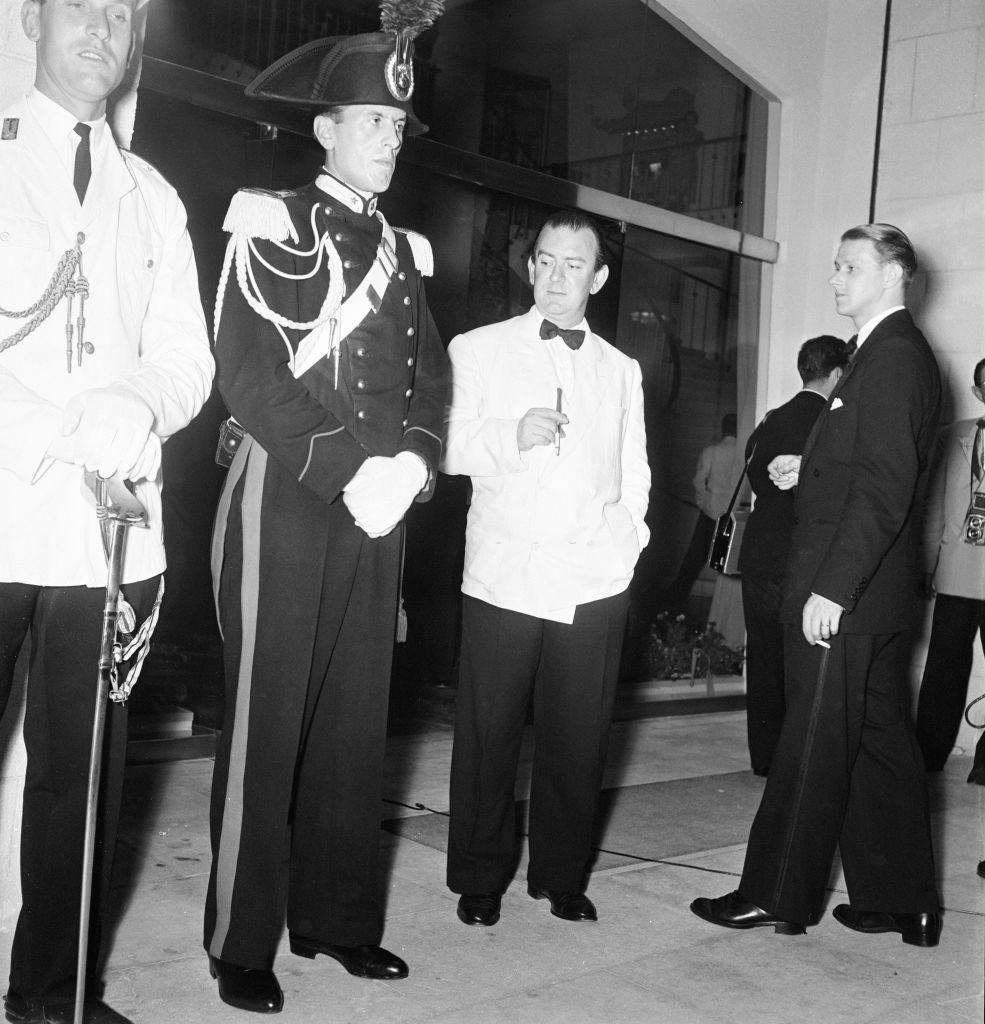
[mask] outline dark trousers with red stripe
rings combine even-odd
[[[0,583],[0,712],[7,708],[17,660],[30,631],[24,736],[27,758],[21,830],[21,907],[11,950],[10,989],[26,998],[73,995],[78,953],[79,915],[89,762],[93,730],[104,595],[104,588],[38,586],[18,583]],[[114,702],[108,708],[100,795],[89,953],[89,973],[97,969],[101,926],[106,910],[122,795],[126,748],[126,706]],[[124,593],[141,622],[152,609],[160,577],[123,586]]]
[[[851,904],[855,909],[900,913],[936,912],[939,908],[932,851],[926,778],[911,719],[908,674],[909,643],[904,633],[881,636],[840,634],[832,638],[830,650],[806,643],[798,625],[785,628],[786,715],[761,803],[752,828],[739,890],[743,897],[787,921],[803,924],[813,921],[821,910],[836,846],[840,852]]]
[[[514,797],[518,760],[531,696],[533,704],[535,742],[529,812],[529,883],[537,888],[580,892],[585,888],[592,855],[592,840],[629,601],[628,592],[578,606],[573,624],[558,623],[503,609],[470,597],[464,597],[462,649],[450,786],[450,820],[447,880],[452,891],[460,893],[503,892],[509,883],[518,856]]]
[[[344,945],[378,944],[384,931],[378,860],[382,766],[385,744],[389,680],[397,608],[402,527],[382,539],[368,539],[341,504],[327,508],[321,502],[309,520],[264,512],[257,549],[244,542],[241,518],[235,509],[228,519],[220,598],[226,677],[225,720],[216,756],[211,813],[213,861],[205,915],[205,947],[213,956],[249,968],[268,968],[272,964],[286,917],[290,932],[321,941]]]

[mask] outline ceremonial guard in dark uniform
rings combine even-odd
[[[392,3],[384,5],[383,32],[311,42],[278,61],[248,86],[247,94],[294,102],[315,109],[314,135],[325,150],[326,165],[313,184],[293,192],[242,191],[234,198],[224,225],[231,235],[217,306],[218,383],[227,407],[243,429],[219,506],[214,547],[214,576],[225,647],[226,717],[217,753],[212,802],[213,864],[206,909],[205,942],[223,1001],[247,1010],[276,1013],[284,999],[271,969],[286,913],[292,953],[333,956],[351,973],[368,978],[403,978],[408,966],[379,945],[384,925],[377,865],[381,786],[390,669],[399,595],[403,516],[412,502],[430,498],[441,450],[442,420],[448,383],[447,359],[427,306],[422,278],[432,273],[431,248],[424,237],[391,228],[377,209],[377,195],[389,185],[404,133],[424,132],[409,103],[413,85],[410,38],[436,16],[441,5],[415,3],[410,25]]]

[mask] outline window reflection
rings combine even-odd
[[[416,41],[416,111],[431,128],[431,139],[475,153],[710,222],[756,234],[764,232],[757,192],[762,189],[766,101],[639,0],[448,0],[446,14]],[[293,48],[320,36],[377,30],[377,0],[303,0],[293,3],[232,0],[174,0],[153,13],[147,53],[246,84],[261,69]]]
[[[753,234],[763,234],[767,103],[638,0],[449,0],[447,14],[418,40],[415,109],[432,130],[413,157],[404,160],[382,205],[390,222],[426,233],[434,247],[438,272],[427,284],[430,304],[443,338],[523,312],[531,303],[525,260],[538,225],[558,206],[576,201],[575,184]],[[723,416],[737,413],[739,452],[753,424],[762,263],[637,226],[627,220],[602,223],[611,279],[588,307],[589,322],[599,334],[639,361],[643,372],[652,488],[649,522],[653,538],[637,569],[625,670],[630,678],[647,672],[649,627],[661,612],[698,520],[691,483],[701,451],[718,439]],[[315,174],[321,155],[312,140],[287,133],[257,135],[255,125],[149,91],[142,93],[136,147],[177,184],[187,205],[205,294],[213,293],[222,255],[221,219],[230,195],[241,185],[278,188],[300,185]],[[243,84],[289,49],[323,35],[373,31],[378,25],[375,0],[306,0],[289,4],[236,0],[173,0],[151,12],[146,53]],[[440,499],[411,510],[405,589],[410,671],[431,679],[452,680],[464,494],[462,483],[443,480]],[[493,177],[495,189],[429,167],[428,140],[560,179],[534,192],[543,204],[510,194],[509,168]],[[687,597],[686,614],[700,626],[712,619],[734,647],[743,641],[729,582],[703,570]],[[204,546],[213,510],[205,507],[196,526]],[[207,582],[195,579],[193,589],[208,595]]]

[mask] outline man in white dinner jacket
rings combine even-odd
[[[161,443],[189,423],[210,393],[213,367],[183,205],[156,169],[118,147],[106,119],[106,100],[121,83],[133,51],[134,21],[145,0],[27,0],[22,6],[22,26],[37,52],[35,88],[0,114],[0,492],[0,710],[6,707],[18,654],[27,643],[29,658],[24,737],[27,757],[21,838],[22,904],[11,948],[10,984],[4,1000],[6,1020],[23,1024],[47,1024],[71,1020],[75,985],[87,781],[107,566],[99,522],[83,478],[85,470],[131,482],[147,513],[148,529],[129,529],[122,575],[123,595],[136,617],[120,627],[145,646],[165,564],[161,518]],[[99,923],[113,858],[126,748],[126,705],[109,707],[93,904],[90,970],[99,962]],[[126,1019],[94,997],[86,1003],[84,1024],[120,1024]]]
[[[535,305],[526,314],[455,337],[450,346],[453,382],[444,472],[471,476],[473,491],[466,536],[462,650],[450,792],[449,887],[460,895],[457,914],[466,925],[494,925],[516,861],[514,785],[528,702],[533,695],[536,748],[530,800],[528,893],[549,900],[553,915],[569,921],[595,921],[596,909],[585,893],[596,810],[634,567],[649,535],[645,522],[649,488],[640,366],[591,331],[585,317],[588,298],[602,287],[608,274],[600,231],[579,211],[552,214],[541,229],[528,264]]]

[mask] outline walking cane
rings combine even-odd
[[[146,526],[146,513],[143,506],[117,476],[106,480],[86,471],[85,482],[95,497],[97,516],[103,529],[104,545],[107,549],[108,573],[105,596],[98,666],[93,732],[89,766],[83,856],[74,1024],[82,1024],[84,1010],[97,810],[108,695],[115,668],[115,651],[122,570],[127,531],[132,526]]]

